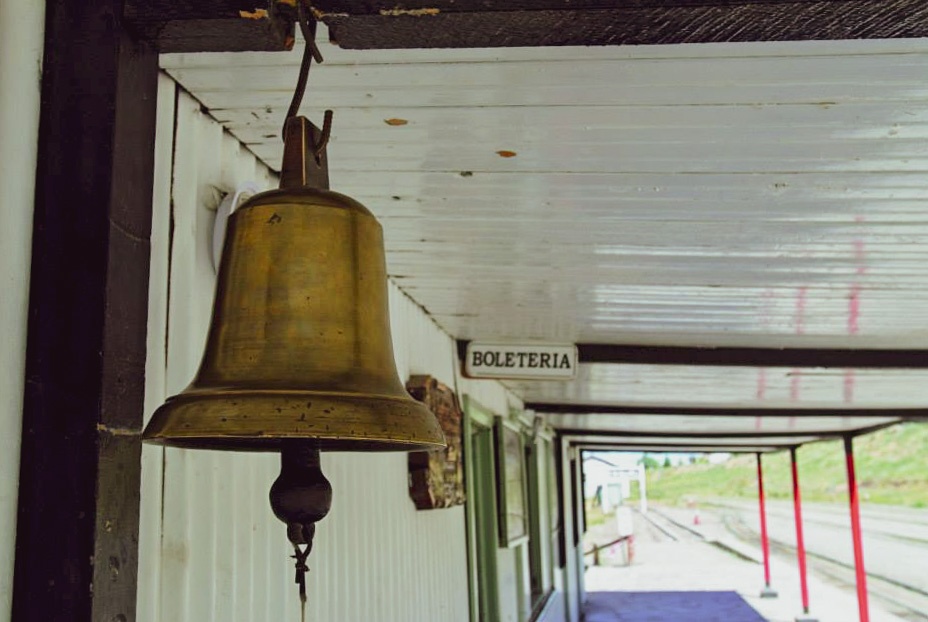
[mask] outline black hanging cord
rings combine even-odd
[[[301,604],[301,621],[305,622],[305,613],[307,598],[305,575],[309,571],[307,560],[311,550],[311,544],[305,546],[305,549],[301,551],[299,545],[293,544],[295,553],[292,557],[296,560],[295,567],[295,581],[299,587],[299,596]]]

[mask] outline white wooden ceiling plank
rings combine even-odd
[[[509,143],[520,147],[516,157],[526,151],[537,152],[564,150],[563,157],[572,157],[576,151],[609,149],[618,144],[631,148],[665,149],[692,142],[709,145],[727,145],[748,139],[752,150],[794,149],[817,154],[823,149],[822,142],[835,143],[825,150],[844,149],[860,154],[874,148],[878,154],[923,154],[923,143],[928,134],[928,124],[909,124],[904,128],[884,124],[873,128],[883,136],[843,135],[840,129],[821,126],[809,127],[807,132],[796,133],[767,124],[762,130],[750,125],[736,125],[724,122],[721,115],[717,124],[704,124],[695,128],[599,127],[558,129],[541,125],[515,125],[495,130],[490,124],[469,128],[450,128],[440,123],[391,128],[378,118],[371,124],[353,126],[346,123],[335,126],[330,144],[334,152],[342,157],[366,146],[376,155],[392,154],[398,151],[416,153],[443,148],[452,143],[462,150],[495,153],[493,147]],[[278,123],[255,123],[247,120],[227,120],[227,124],[245,143],[280,144]]]
[[[863,408],[895,406],[900,407],[923,407],[926,391],[915,389],[919,382],[924,383],[926,377],[902,378],[889,376],[875,379],[854,370],[852,377],[843,371],[832,377],[815,376],[814,370],[791,371],[789,376],[779,375],[775,369],[764,369],[763,391],[758,399],[758,380],[760,371],[748,368],[738,372],[731,368],[714,368],[708,373],[694,374],[647,372],[626,373],[598,379],[585,377],[574,383],[547,383],[515,382],[509,383],[525,395],[527,401],[558,403],[644,405],[656,394],[667,393],[666,403],[675,406],[711,406],[820,408]],[[916,392],[892,396],[881,402],[878,393],[885,387]],[[848,401],[845,386],[848,376],[853,378],[853,393]],[[793,387],[798,380],[800,386],[794,394]]]
[[[525,321],[502,323],[486,317],[435,316],[437,322],[446,330],[452,331],[462,339],[480,340],[607,343],[613,342],[646,346],[651,345],[694,347],[757,347],[778,348],[801,347],[840,348],[928,348],[928,336],[924,332],[900,331],[886,331],[851,336],[834,332],[797,335],[793,333],[755,330],[739,331],[706,330],[701,326],[666,327],[661,325],[648,327],[644,331],[620,324],[588,325],[582,330],[570,327],[570,319],[532,323]],[[652,404],[662,404],[658,398]]]
[[[487,200],[496,200],[501,207],[515,201],[522,204],[541,205],[561,199],[624,199],[644,202],[653,199],[654,212],[660,214],[664,199],[686,201],[688,197],[697,206],[699,201],[744,202],[742,208],[746,210],[760,202],[764,207],[753,211],[763,213],[786,209],[796,200],[899,201],[924,200],[928,195],[928,186],[923,172],[902,172],[867,174],[817,170],[804,173],[679,173],[672,175],[652,173],[580,173],[560,172],[546,173],[484,172],[463,176],[458,172],[414,171],[410,172],[358,170],[346,169],[352,163],[346,162],[331,169],[333,186],[351,195],[365,196],[365,189],[378,188],[384,197],[408,195],[421,197],[424,202],[433,197],[483,197]]]
[[[451,61],[442,63],[344,64],[323,64],[314,68],[312,79],[313,91],[355,89],[371,93],[404,85],[410,91],[422,89],[434,94],[437,87],[452,85],[478,90],[533,86],[542,89],[585,89],[593,85],[611,85],[605,94],[645,87],[657,90],[668,86],[686,101],[695,92],[717,92],[716,102],[730,102],[730,89],[739,95],[754,92],[768,95],[754,101],[784,101],[782,92],[813,86],[828,94],[830,86],[842,86],[868,96],[892,97],[882,88],[875,92],[867,86],[913,88],[924,93],[924,55],[887,56],[809,56],[798,62],[786,62],[776,57],[739,57],[717,58],[710,64],[699,58],[587,60],[498,62],[474,64]],[[193,88],[195,93],[226,89],[231,84],[246,85],[249,91],[293,91],[297,65],[274,64],[265,66],[194,67],[166,69],[176,80]]]
[[[722,239],[725,247],[745,248],[745,253],[760,256],[769,256],[769,248],[788,250],[794,246],[813,248],[820,242],[824,253],[844,254],[855,251],[854,244],[864,238],[867,242],[867,250],[879,250],[882,243],[893,243],[889,248],[902,251],[919,249],[928,231],[926,223],[890,223],[855,221],[850,214],[844,222],[824,222],[794,221],[786,219],[746,221],[704,222],[694,210],[687,220],[664,220],[662,211],[652,211],[651,218],[621,219],[596,218],[597,229],[591,230],[587,223],[577,220],[577,216],[593,216],[582,209],[569,210],[565,213],[542,206],[523,216],[539,216],[542,220],[524,220],[513,225],[528,241],[554,238],[563,241],[567,247],[587,241],[591,253],[619,253],[624,248],[632,249],[648,246],[669,254],[710,249]],[[468,241],[479,245],[511,241],[511,234],[494,219],[478,220],[473,213],[470,220],[443,221],[424,218],[420,220],[383,218],[391,234],[410,233],[414,235],[429,233],[432,242],[447,242],[460,241],[462,235],[478,234],[482,237]],[[547,224],[551,215],[561,225],[555,231]],[[568,215],[573,216],[573,222],[563,218]]]
[[[444,85],[434,88],[421,87],[422,94],[398,86],[358,88],[333,86],[317,90],[301,109],[301,113],[312,118],[325,108],[334,108],[346,114],[354,110],[365,109],[384,118],[406,115],[400,118],[420,120],[424,112],[452,114],[457,110],[468,108],[483,110],[487,108],[514,109],[543,106],[561,109],[577,106],[614,108],[620,110],[644,107],[678,110],[685,106],[701,106],[722,108],[753,107],[815,107],[826,110],[846,105],[883,104],[890,102],[900,109],[917,109],[917,103],[928,97],[928,89],[920,85],[887,85],[885,93],[877,93],[855,84],[834,84],[813,86],[785,85],[760,88],[747,92],[735,86],[700,89],[686,86],[628,87],[617,91],[615,87],[595,86],[579,90],[572,86],[554,86],[540,87],[515,84],[495,89],[480,86]],[[271,85],[251,91],[245,96],[233,98],[219,85],[198,89],[198,97],[219,120],[232,119],[235,112],[257,111],[259,121],[283,117],[292,96],[292,78],[277,89]]]
[[[923,227],[928,224],[928,213],[921,202],[905,201],[898,202],[862,200],[843,201],[825,200],[817,209],[812,201],[790,202],[765,212],[751,209],[742,201],[713,201],[707,197],[693,200],[671,200],[657,212],[651,202],[597,198],[557,199],[537,203],[513,202],[502,204],[498,199],[482,197],[471,199],[461,196],[397,201],[388,197],[353,194],[353,198],[372,210],[384,227],[394,232],[412,230],[428,231],[459,230],[479,221],[481,226],[501,228],[522,226],[533,218],[543,217],[550,226],[559,228],[574,225],[578,217],[591,218],[604,228],[619,226],[628,221],[637,222],[659,217],[662,223],[702,223],[713,222],[738,223],[746,227],[786,222],[816,226],[846,225],[858,216],[865,216],[867,224],[900,227]]]
[[[389,272],[452,336],[581,340],[599,342],[847,347],[928,347],[928,329],[922,312],[927,295],[928,155],[928,41],[811,44],[688,46],[649,48],[351,52],[327,48],[328,63],[314,69],[304,111],[317,122],[327,105],[337,112],[329,153],[332,187],[367,203],[384,224]],[[184,57],[162,59],[209,110],[265,161],[275,165],[280,159],[279,125],[290,95],[299,54]],[[678,400],[681,389],[699,403],[752,403],[757,377],[650,377],[639,370],[616,381],[601,374],[564,394],[647,401]],[[802,379],[802,405],[844,403],[844,377],[823,381]],[[879,391],[906,392],[911,383],[882,378],[854,398],[879,402]],[[791,378],[775,374],[770,403],[790,404]]]
[[[570,306],[571,301],[555,299],[554,302],[563,302],[562,309],[559,313],[562,317],[583,318],[603,323],[611,322],[624,324],[665,321],[670,324],[719,324],[732,318],[742,318],[758,330],[780,332],[784,329],[797,330],[796,313],[768,313],[760,303],[753,307],[701,307],[682,304],[679,312],[668,306],[633,305],[601,303],[580,308]],[[810,310],[805,312],[802,321],[803,330],[810,330],[817,326],[834,334],[849,334],[847,323],[848,306],[846,300],[844,305],[815,302]],[[917,305],[910,305],[908,311],[901,309],[889,314],[895,327],[899,328],[898,321],[909,327],[920,326]],[[438,316],[454,316],[456,301],[439,298],[432,302],[430,311]],[[497,304],[467,316],[491,318],[513,304],[510,300],[510,305]],[[885,324],[871,322],[864,313],[861,323],[866,331]],[[541,312],[524,312],[523,317],[541,319],[545,317]],[[733,328],[730,326],[721,326],[721,330]]]
[[[618,140],[647,140],[647,132],[653,132],[655,139],[677,135],[684,130],[692,130],[696,139],[706,132],[739,133],[756,130],[761,137],[765,130],[790,129],[794,132],[782,132],[781,140],[802,141],[806,133],[795,131],[803,128],[824,133],[831,130],[836,139],[891,139],[907,128],[914,128],[915,138],[920,136],[928,120],[924,104],[928,97],[897,103],[864,104],[859,103],[776,105],[763,104],[737,105],[657,105],[621,106],[614,103],[597,106],[552,106],[546,105],[413,107],[407,93],[407,105],[384,108],[366,106],[350,107],[336,105],[333,138],[338,141],[341,131],[350,132],[347,137],[357,139],[359,132],[379,129],[380,141],[402,143],[408,134],[408,144],[426,148],[421,139],[424,133],[431,139],[465,140],[472,136],[482,139],[495,129],[504,133],[537,136],[539,141],[556,132],[558,136],[585,138],[594,143],[613,136]],[[243,133],[239,138],[246,142],[260,134],[279,133],[289,97],[276,108],[264,102],[258,106],[227,107],[204,101],[214,116],[227,127]],[[325,106],[314,104],[302,111],[311,119],[320,119]]]
[[[777,171],[787,173],[804,170],[843,172],[922,172],[928,170],[928,141],[901,147],[884,147],[881,151],[836,143],[813,151],[802,145],[778,144],[754,144],[747,146],[734,142],[699,144],[685,142],[672,146],[657,144],[631,144],[613,147],[562,147],[556,152],[537,145],[535,149],[518,144],[496,143],[445,151],[412,151],[405,145],[355,146],[333,145],[329,152],[333,172],[345,166],[357,171],[409,172],[420,171],[483,173],[524,173],[542,175],[553,173],[666,173],[768,173]],[[279,144],[270,149],[274,153],[281,151]]]
[[[568,339],[599,342],[616,339],[616,334],[621,335],[624,343],[638,343],[634,335],[643,327],[663,336],[660,340],[650,339],[647,343],[663,342],[671,338],[675,331],[708,335],[726,334],[743,338],[752,335],[796,337],[835,337],[843,346],[854,347],[865,338],[907,335],[908,342],[900,341],[901,345],[892,347],[910,347],[917,343],[925,344],[925,331],[919,328],[913,314],[894,316],[892,327],[881,319],[877,322],[862,321],[864,328],[854,333],[848,332],[844,317],[813,317],[803,323],[803,330],[798,332],[795,320],[760,321],[757,314],[728,314],[682,317],[678,314],[650,315],[639,312],[632,312],[605,318],[593,314],[564,312],[553,317],[528,313],[520,316],[521,321],[527,323],[510,335],[511,327],[504,323],[492,321],[499,309],[473,316],[458,314],[438,308],[431,312],[441,321],[451,317],[455,325],[464,324],[470,328],[461,334],[462,338],[482,340],[499,337],[502,332],[506,339],[528,337],[545,340],[550,327],[560,323],[566,326],[581,324],[589,327],[578,332],[567,331]],[[727,326],[721,327],[722,322],[728,322]],[[711,345],[712,340],[702,345]]]
[[[395,190],[417,191],[412,196],[426,197],[435,191],[457,196],[521,197],[523,201],[544,201],[561,197],[677,197],[698,196],[702,193],[715,193],[720,199],[730,192],[729,199],[753,200],[760,195],[779,200],[790,195],[806,197],[812,199],[846,199],[919,200],[928,198],[928,184],[922,172],[900,172],[889,174],[865,174],[816,170],[803,172],[739,174],[735,173],[703,173],[674,175],[618,173],[551,173],[544,176],[510,172],[492,172],[462,177],[458,172],[413,171],[406,173],[356,170],[348,168],[351,164],[334,161],[330,164],[333,175],[342,177],[344,187],[377,188],[382,196],[392,196]],[[754,206],[758,210],[777,209],[779,202]]]
[[[740,307],[717,305],[695,305],[681,304],[681,311],[674,320],[672,305],[654,303],[627,304],[620,301],[589,304],[580,307],[574,299],[555,297],[548,300],[533,301],[539,306],[555,303],[559,304],[558,317],[582,318],[602,324],[638,321],[654,321],[666,317],[677,323],[709,324],[713,318],[723,320],[732,317],[745,318],[758,330],[769,330],[779,333],[787,325],[795,329],[797,325],[795,302],[790,310],[785,303],[780,310],[770,310],[760,301]],[[804,313],[802,323],[803,329],[813,325],[837,334],[849,334],[848,326],[849,306],[847,302],[813,301],[810,310]],[[871,319],[869,310],[879,311],[878,307],[869,308],[867,302],[861,305],[858,333],[891,327],[887,320],[897,327],[896,322],[902,322],[912,328],[918,325],[920,307],[924,305],[923,301],[885,314],[881,312]],[[438,297],[431,301],[430,311],[437,316],[478,317],[492,318],[507,306],[499,302],[480,310],[467,313],[458,313],[455,305],[460,303],[453,299]],[[537,311],[525,311],[523,317],[543,320],[546,315]],[[524,306],[531,306],[530,299],[520,297],[518,301]]]
[[[534,279],[542,283],[551,280],[603,280],[614,282],[668,286],[682,285],[715,287],[749,285],[758,283],[783,286],[789,283],[797,287],[810,287],[830,283],[872,282],[881,277],[892,280],[894,285],[923,286],[928,280],[925,270],[872,269],[865,275],[858,275],[854,270],[829,267],[818,268],[748,269],[719,274],[717,270],[680,266],[659,270],[620,264],[589,266],[579,262],[568,266],[553,262],[525,261],[516,256],[499,255],[462,265],[458,262],[432,263],[429,270],[416,270],[427,261],[436,258],[434,254],[418,253],[414,256],[400,253],[393,253],[388,250],[387,258],[388,272],[392,275],[403,275],[413,271],[417,274],[430,275],[445,275],[449,278],[465,278],[467,274],[478,274],[489,278],[511,276],[512,270],[518,270],[521,279]],[[498,265],[506,259],[512,260],[512,265]]]
[[[492,153],[475,155],[431,155],[386,157],[378,159],[347,158],[332,154],[336,161],[342,161],[342,165],[334,164],[330,171],[350,180],[354,186],[365,181],[350,178],[372,173],[386,173],[392,175],[416,174],[416,170],[448,175],[472,176],[490,174],[534,175],[539,179],[559,174],[587,175],[591,174],[658,175],[692,175],[735,174],[752,175],[765,172],[789,175],[799,170],[813,168],[820,172],[831,171],[838,174],[873,174],[924,173],[928,168],[928,157],[894,157],[863,159],[850,155],[827,158],[809,157],[770,157],[738,158],[733,149],[731,153],[717,156],[715,160],[704,161],[697,158],[696,154],[649,158],[629,156],[626,160],[618,157],[611,161],[598,160],[594,157],[578,159],[535,161],[531,158],[513,159],[502,159]],[[255,152],[268,159],[275,157],[276,149],[266,150],[258,148]],[[556,187],[536,188],[535,192],[543,199],[547,196],[542,191],[558,192]],[[921,194],[925,192],[924,188],[908,194]]]
[[[580,218],[589,218],[605,228],[620,226],[625,221],[639,222],[659,219],[667,223],[710,222],[738,223],[745,227],[757,227],[769,223],[807,223],[811,226],[831,226],[859,222],[877,226],[922,228],[927,220],[924,209],[919,210],[918,201],[854,198],[844,201],[828,198],[822,200],[822,209],[815,209],[814,201],[804,196],[782,201],[766,210],[758,210],[750,201],[763,199],[764,193],[742,196],[739,189],[732,187],[729,198],[713,201],[711,191],[702,192],[695,190],[692,199],[668,199],[665,206],[657,198],[557,196],[539,197],[534,199],[514,197],[498,198],[483,196],[478,192],[472,200],[463,192],[447,196],[425,196],[408,203],[390,196],[375,196],[362,192],[348,192],[373,212],[384,225],[400,229],[420,227],[424,230],[457,225],[463,228],[472,223],[494,223],[499,227],[518,227],[542,217],[555,228],[574,223]],[[351,185],[345,181],[340,188]]]
[[[582,314],[564,314],[550,320],[530,315],[520,318],[524,322],[531,322],[535,325],[520,326],[514,331],[510,326],[493,321],[494,314],[488,313],[474,317],[444,313],[439,309],[433,313],[440,322],[450,319],[452,325],[468,327],[460,333],[463,338],[484,341],[490,339],[526,339],[553,341],[549,327],[557,325],[554,320],[563,325],[585,323],[590,327],[578,332],[564,331],[565,339],[599,342],[616,339],[621,334],[623,342],[638,344],[639,340],[634,336],[641,330],[661,335],[660,339],[650,338],[644,343],[656,343],[684,345],[692,341],[677,344],[678,338],[696,335],[713,335],[712,339],[701,342],[703,346],[712,345],[718,335],[741,338],[741,345],[752,343],[756,336],[797,338],[824,337],[835,338],[830,347],[855,347],[869,338],[900,337],[887,347],[906,348],[919,344],[924,347],[926,340],[925,331],[917,326],[915,321],[906,321],[910,316],[900,316],[894,320],[893,326],[887,326],[885,322],[850,335],[843,324],[822,317],[820,322],[804,322],[803,332],[797,333],[795,323],[791,321],[759,323],[756,317],[748,315],[738,316],[721,314],[715,317],[685,318],[670,316],[648,316],[631,313],[607,320]],[[719,328],[721,321],[730,322],[726,328]],[[785,347],[782,343],[768,347]]]
[[[555,427],[579,430],[592,430],[614,431],[618,433],[654,433],[672,430],[682,434],[686,432],[703,433],[708,429],[721,433],[755,434],[760,431],[767,433],[790,433],[795,432],[816,433],[825,432],[838,433],[861,428],[870,428],[889,424],[899,420],[894,417],[816,417],[813,413],[807,414],[800,413],[793,417],[766,417],[759,423],[755,417],[733,416],[715,416],[697,417],[682,415],[665,415],[657,416],[627,414],[618,415],[600,414],[558,414],[546,413],[542,415],[547,422]]]
[[[892,264],[896,266],[907,266],[928,260],[928,250],[910,242],[913,238],[928,238],[928,232],[922,231],[870,236],[864,233],[856,237],[833,236],[823,232],[819,240],[808,242],[789,238],[787,232],[780,238],[770,236],[752,245],[749,241],[728,239],[720,235],[706,235],[700,242],[700,246],[688,246],[689,240],[681,234],[679,238],[669,235],[668,245],[680,239],[677,249],[660,245],[659,236],[643,228],[630,230],[619,227],[604,227],[586,243],[581,232],[566,231],[554,234],[537,231],[525,231],[517,249],[508,250],[505,238],[486,229],[413,229],[391,228],[387,222],[386,233],[392,252],[438,252],[442,250],[465,259],[479,252],[519,252],[523,254],[547,253],[555,242],[561,247],[559,254],[601,260],[605,256],[615,258],[616,262],[626,262],[637,258],[656,261],[689,258],[710,262],[722,258],[737,258],[750,262],[770,262],[807,261],[811,263],[829,262],[855,267]],[[855,248],[865,241],[867,245],[858,253]],[[635,232],[641,232],[641,239],[635,239]],[[675,221],[667,224],[687,224]]]
[[[597,269],[614,270],[616,279],[623,281],[623,272],[630,275],[651,272],[659,272],[683,274],[708,274],[713,271],[725,271],[753,277],[760,275],[777,278],[784,274],[807,275],[833,275],[863,287],[879,283],[882,279],[899,276],[922,278],[923,282],[928,282],[925,270],[928,255],[923,255],[920,260],[875,262],[871,259],[863,269],[852,258],[806,259],[801,257],[746,260],[733,251],[728,258],[719,255],[708,260],[704,257],[680,253],[674,256],[658,257],[641,254],[630,254],[620,257],[610,264],[599,263]],[[561,272],[579,274],[586,263],[583,255],[556,262],[541,262],[535,259],[535,254],[528,251],[514,253],[501,249],[482,253],[482,261],[473,261],[473,252],[450,257],[445,252],[446,259],[459,259],[458,263],[467,268],[483,268],[487,261],[511,260],[527,268],[555,267]],[[388,254],[391,270],[410,264],[409,257],[404,256],[403,250],[391,249]],[[421,258],[441,254],[444,245],[437,245],[430,249],[426,248],[407,251]],[[537,252],[545,252],[552,244],[540,245]],[[687,267],[676,267],[683,262],[689,263]],[[736,269],[730,265],[734,262],[741,264]]]
[[[680,287],[655,289],[655,293],[651,295],[618,291],[607,295],[598,292],[595,284],[563,282],[551,284],[527,283],[526,286],[538,286],[538,300],[569,296],[575,299],[592,299],[598,304],[608,304],[621,307],[642,304],[669,306],[676,304],[684,306],[722,306],[729,308],[767,306],[771,317],[794,314],[794,305],[795,290],[786,288],[705,288],[701,291]],[[403,290],[410,293],[428,290],[430,298],[440,302],[447,299],[455,302],[461,298],[478,294],[484,288],[475,286],[463,287],[450,280],[416,278],[403,280]],[[818,304],[847,304],[848,286],[836,286],[832,288],[817,288],[813,292]],[[872,302],[898,299],[898,291],[873,289],[868,288],[861,291]],[[909,306],[928,302],[928,293],[913,293]],[[486,289],[501,292],[508,281],[488,281]],[[536,300],[529,294],[521,291],[519,296],[528,301]],[[781,306],[789,303],[789,308],[777,309],[778,299]],[[888,313],[900,313],[899,308]]]
[[[381,50],[376,51],[343,49],[329,42],[325,25],[320,26],[315,40],[325,59],[325,64],[376,65],[403,63],[489,63],[535,61],[565,62],[595,59],[661,59],[691,58],[708,59],[757,57],[795,59],[811,56],[908,56],[928,53],[928,39],[841,40],[837,41],[714,43],[695,45],[599,46],[578,46],[519,48]],[[162,54],[159,60],[163,68],[262,66],[298,66],[304,43],[298,38],[291,52],[277,52]]]

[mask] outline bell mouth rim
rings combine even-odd
[[[289,390],[201,389],[193,388],[169,399],[156,410],[141,436],[144,442],[157,445],[195,449],[221,449],[237,451],[279,451],[283,440],[303,440],[314,443],[321,451],[430,451],[446,447],[444,436],[434,414],[422,403],[410,397],[386,395],[363,395],[335,392]]]

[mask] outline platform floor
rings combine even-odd
[[[766,622],[736,591],[685,591],[665,592],[596,592],[588,594],[584,622],[664,622],[669,620],[685,622]]]
[[[802,615],[798,571],[795,565],[773,558],[771,586],[779,593],[778,598],[760,598],[763,585],[763,570],[759,547],[752,551],[750,546],[738,545],[747,559],[710,542],[724,537],[722,527],[704,523],[699,527],[708,541],[650,542],[645,538],[636,539],[634,562],[629,566],[598,566],[588,568],[584,585],[588,596],[585,622],[793,622]],[[810,616],[819,622],[857,622],[860,618],[854,590],[839,588],[812,574],[809,582]],[[676,598],[655,599],[649,603],[649,608],[632,615],[633,609],[619,610],[614,605],[622,602],[621,592],[637,594],[659,592],[692,593],[694,603],[712,603],[718,593],[735,594],[738,600],[724,600],[724,606],[740,607],[748,612],[729,615],[721,604],[715,616],[711,613],[698,617],[693,612],[681,616]],[[906,622],[870,601],[870,622]],[[603,598],[596,592],[612,592],[620,594]]]

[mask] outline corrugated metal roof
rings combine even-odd
[[[336,112],[329,157],[332,187],[365,203],[384,225],[389,273],[451,336],[461,339],[763,347],[928,348],[928,210],[928,40],[897,40],[590,48],[349,51],[322,44],[326,63],[313,68],[303,112],[318,123],[326,106]],[[512,384],[529,400],[685,405],[704,404],[873,407],[924,406],[926,372],[774,370],[595,365],[572,384]],[[163,66],[239,139],[273,167],[280,161],[280,127],[293,86],[300,54],[175,55],[163,57]]]

